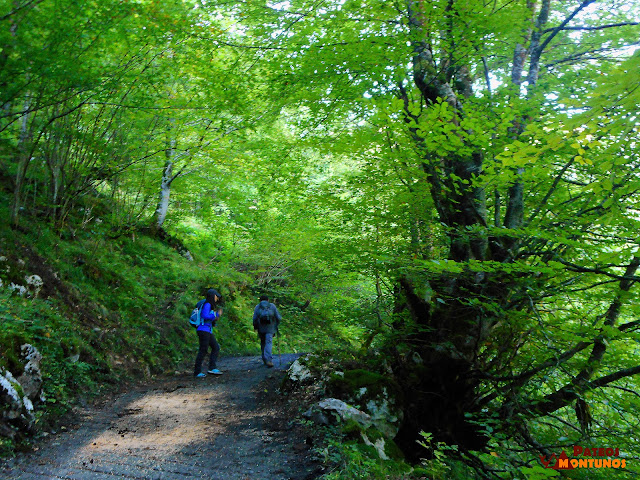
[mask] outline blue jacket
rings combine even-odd
[[[197,327],[196,331],[204,331],[212,333],[212,327],[215,326],[216,322],[219,317],[216,311],[212,310],[210,302],[205,302],[200,315],[202,324]]]
[[[263,300],[255,307],[253,317],[253,327],[261,334],[269,333],[273,334],[278,332],[278,327],[281,320],[281,316],[274,304],[267,301]],[[259,313],[262,307],[268,309],[272,319],[271,323],[267,324],[260,324]]]

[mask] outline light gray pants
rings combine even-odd
[[[259,334],[261,345],[261,350],[262,358],[264,363],[271,362],[273,361],[272,347],[273,343],[273,333],[261,333]]]

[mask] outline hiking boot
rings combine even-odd
[[[195,378],[202,378],[206,377],[206,374],[204,373],[200,373],[196,375],[195,374]]]
[[[223,372],[216,368],[208,370],[208,373],[216,375],[222,375]]]
[[[269,361],[265,363],[268,368],[273,368],[274,366],[274,364],[270,361]]]

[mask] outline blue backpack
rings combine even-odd
[[[207,299],[201,299],[196,305],[191,314],[189,318],[189,322],[195,329],[202,324],[201,316],[201,312],[204,305]]]

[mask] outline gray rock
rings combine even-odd
[[[9,285],[9,289],[15,292],[17,292],[17,294],[21,296],[25,296],[28,292],[27,288],[25,286],[16,284],[12,282]]]
[[[25,395],[23,390],[20,384],[9,371],[3,370],[0,374],[0,430],[3,436],[10,438],[15,438],[23,432],[28,432],[32,431],[35,421],[33,405],[29,397]]]
[[[43,396],[42,387],[43,383],[42,374],[40,368],[40,363],[43,357],[38,350],[33,346],[29,344],[25,344],[21,346],[21,355],[25,363],[24,372],[17,380],[21,386],[25,394],[32,402],[43,401],[42,394]]]
[[[327,398],[319,402],[318,405],[324,411],[336,413],[343,421],[352,420],[356,422],[365,429],[372,425],[372,421],[371,416],[349,405],[344,401],[334,398]]]
[[[330,425],[330,420],[324,412],[316,405],[314,405],[301,415],[306,418],[312,421],[316,424],[321,425]]]
[[[367,401],[366,406],[366,411],[371,415],[372,421],[376,428],[388,438],[392,439],[397,435],[404,416],[402,411],[396,404],[395,399],[390,396],[384,387],[381,394]]]
[[[339,375],[333,374],[330,380],[328,391],[335,396],[342,399],[369,415],[372,423],[386,438],[391,439],[395,438],[403,421],[403,415],[401,402],[398,397],[400,392],[399,388],[394,380],[384,375],[364,370],[350,370]]]
[[[305,364],[305,360],[308,360],[309,355],[296,359],[287,371],[287,375],[290,380],[295,383],[303,382],[314,378],[309,368]]]
[[[38,275],[34,275],[26,276],[25,279],[27,286],[34,299],[38,296],[41,290],[44,285],[42,278]]]
[[[21,348],[21,355],[25,365],[23,373],[16,379],[10,371],[4,370],[0,371],[0,435],[14,439],[32,431],[35,424],[34,403],[44,400],[42,388],[43,381],[40,369],[41,354],[35,347],[29,344],[24,344]]]

